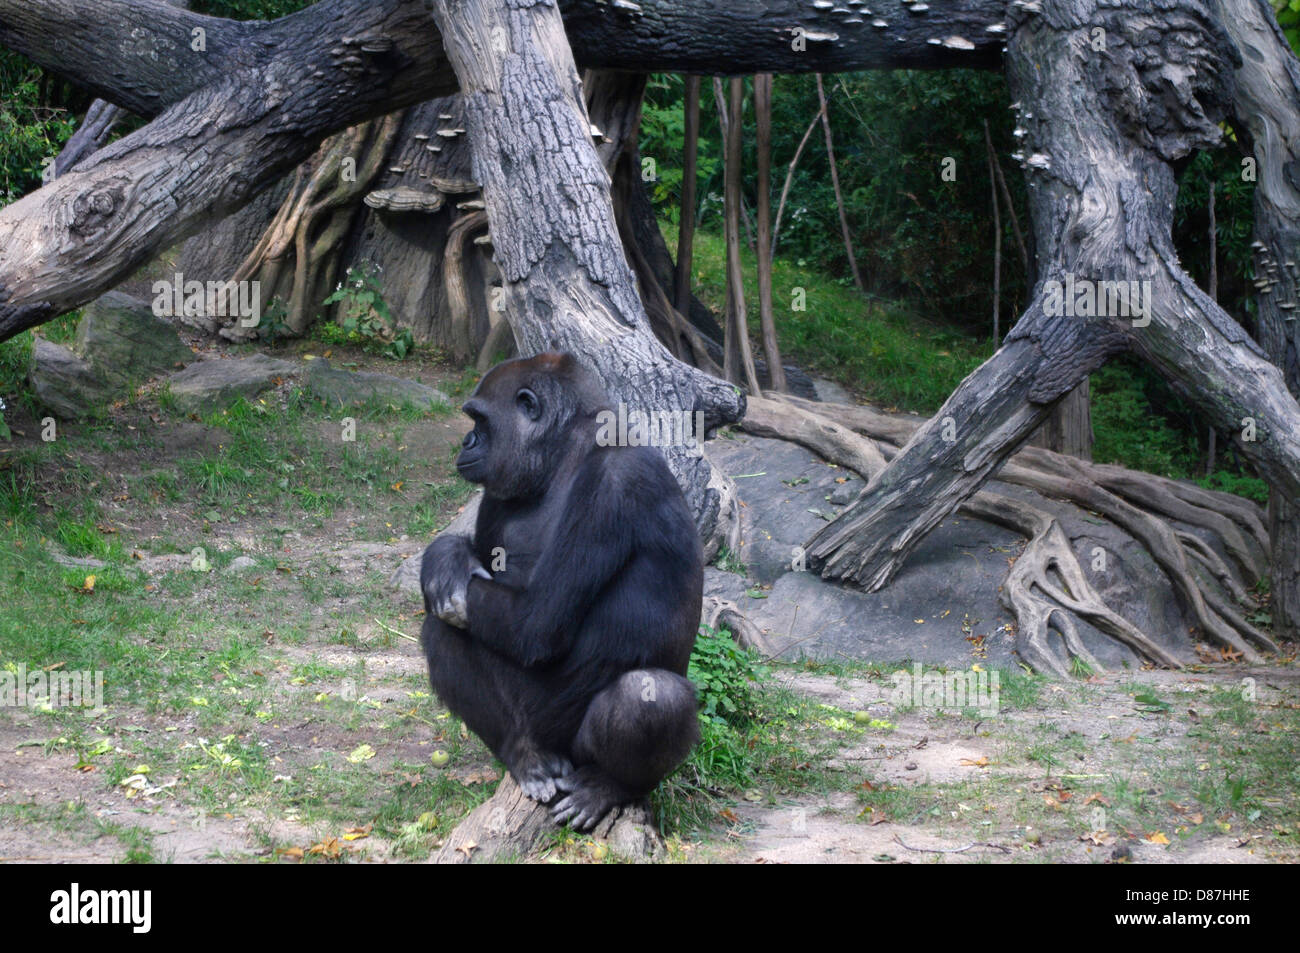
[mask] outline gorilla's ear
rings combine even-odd
[[[516,404],[530,420],[536,421],[540,418],[542,413],[541,402],[535,393],[530,388],[521,388],[517,393],[515,398]]]

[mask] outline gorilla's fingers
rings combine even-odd
[[[553,817],[557,824],[563,824],[567,821],[579,811],[579,806],[576,802],[574,796],[564,798],[552,808]]]
[[[485,568],[477,564],[470,575],[490,581],[492,580],[492,576]]]

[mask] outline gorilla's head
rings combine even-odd
[[[594,441],[596,415],[609,407],[609,400],[598,378],[568,353],[545,352],[531,358],[506,361],[489,371],[462,409],[474,422],[474,428],[465,438],[455,466],[465,479],[482,485],[490,496],[501,499],[526,498],[542,494],[559,464],[569,452],[589,447]]]

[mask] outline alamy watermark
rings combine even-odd
[[[1131,318],[1133,327],[1144,327],[1150,324],[1152,301],[1151,281],[1146,279],[1122,281],[1078,279],[1071,273],[1067,273],[1064,282],[1054,279],[1045,281],[1043,291],[1043,311],[1049,317],[1112,317]]]
[[[243,328],[258,327],[261,320],[261,294],[260,281],[210,281],[206,283],[196,280],[186,281],[183,274],[177,272],[172,281],[160,280],[153,283],[152,291],[155,296],[152,306],[153,314],[158,317],[196,316],[217,317],[238,317]]]
[[[631,410],[621,401],[617,410],[604,410],[598,413],[596,443],[600,446],[648,446],[659,447],[682,446],[699,450],[705,439],[704,411],[667,410],[655,411]]]
[[[96,670],[50,671],[39,669],[29,671],[24,662],[0,670],[0,708],[28,707],[43,710],[58,708],[88,708],[97,711],[104,711],[104,672]]]
[[[890,676],[894,686],[888,698],[893,706],[928,708],[975,708],[982,717],[993,717],[999,713],[1000,673],[974,669],[968,671],[942,672],[935,670],[923,672],[920,662],[914,664],[911,671],[901,669]]]

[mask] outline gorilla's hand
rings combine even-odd
[[[463,629],[468,628],[467,609],[467,590],[470,579],[475,576],[491,580],[491,576],[476,558],[469,537],[459,535],[441,536],[428,546],[422,558],[421,576],[422,586],[426,601],[426,609],[448,624]]]

